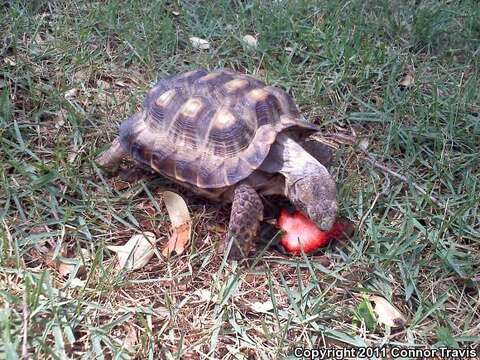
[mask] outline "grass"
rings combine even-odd
[[[400,345],[466,347],[480,343],[479,273],[480,253],[480,160],[480,8],[476,0],[372,1],[151,1],[40,1],[5,1],[0,17],[0,327],[0,358],[182,358],[269,359],[293,356],[293,347]],[[213,205],[158,178],[118,190],[99,174],[93,160],[116,135],[119,123],[139,107],[144,94],[159,77],[196,67],[227,67],[257,76],[268,83],[289,89],[307,119],[323,125],[326,134],[336,134],[338,149],[332,171],[337,180],[341,214],[358,224],[356,234],[345,247],[331,246],[324,253],[331,265],[324,268],[317,257],[287,257],[269,249],[252,267],[226,262],[217,248],[228,222],[228,206]],[[194,242],[186,254],[165,260],[154,257],[146,267],[138,271],[117,273],[108,244],[121,244],[133,234],[149,228],[164,242],[169,228],[166,213],[155,188],[173,188],[183,193],[194,218]],[[407,327],[396,332],[372,321],[364,298],[371,293],[387,298],[407,317]],[[387,168],[407,178],[403,182],[374,165],[357,146],[359,142]],[[68,276],[61,275],[55,258],[71,257],[74,267]],[[209,40],[210,50],[196,50],[188,44],[190,35]],[[245,33],[258,37],[258,49],[250,49],[240,41]],[[354,144],[340,141],[338,135],[355,140]]]

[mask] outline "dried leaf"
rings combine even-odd
[[[78,278],[73,278],[70,283],[70,287],[75,288],[83,288],[85,286],[86,282],[86,280],[82,280]]]
[[[61,259],[58,259],[57,262],[57,269],[61,276],[67,276],[75,270],[76,264],[69,261],[70,262],[67,262]]]
[[[134,351],[138,341],[137,329],[132,325],[126,325],[127,329],[127,333],[124,339],[123,344],[125,348],[129,351],[133,352]]]
[[[110,87],[110,83],[107,82],[103,80],[99,79],[97,81],[97,88],[102,89],[109,89]]]
[[[116,85],[123,88],[128,88],[129,86],[128,84],[124,82],[119,80],[120,81],[116,81],[115,84]]]
[[[10,66],[16,66],[16,63],[13,57],[5,57],[4,60],[5,63]]]
[[[208,41],[207,40],[196,37],[190,37],[189,39],[191,43],[192,47],[203,50],[209,49],[210,47],[210,45]]]
[[[250,35],[246,35],[243,37],[243,41],[249,46],[253,48],[256,48],[257,46],[257,40],[254,36]]]
[[[116,253],[120,269],[124,268],[130,270],[134,270],[139,269],[146,265],[153,255],[156,241],[156,238],[154,234],[150,232],[145,232],[142,234],[137,234],[131,237],[126,244],[119,246],[107,246],[108,249]]]
[[[91,76],[91,74],[89,70],[84,68],[85,69],[80,69],[76,71],[73,78],[79,82],[87,83],[89,80]]]
[[[113,180],[113,184],[112,186],[115,190],[120,191],[125,190],[123,189],[129,188],[130,184],[128,182],[116,179]]]
[[[393,328],[397,328],[404,327],[406,323],[406,320],[403,314],[384,298],[377,296],[371,296],[370,301],[374,302],[375,305],[374,310],[377,316],[378,322]]]
[[[208,289],[196,289],[193,294],[197,296],[201,302],[215,302],[217,301],[217,297],[212,294]]]
[[[369,146],[369,139],[365,137],[360,140],[358,144],[359,148],[363,151],[367,151]]]
[[[80,276],[86,272],[84,260],[90,257],[90,253],[85,249],[81,249],[82,252],[88,252],[82,257],[77,258],[77,254],[71,250],[69,251],[66,245],[62,244],[59,248],[37,247],[38,254],[42,259],[44,264],[49,267],[56,269],[60,275],[66,277],[73,273],[78,266],[77,271],[75,275]]]
[[[163,197],[168,213],[171,222],[173,227],[177,228],[186,223],[191,221],[189,211],[185,202],[183,198],[179,195],[173,192],[165,191],[163,193]]]
[[[405,88],[409,88],[413,86],[414,84],[414,79],[413,75],[409,74],[407,74],[400,80],[399,85],[405,87]]]
[[[67,156],[67,159],[70,164],[73,164],[75,161],[79,153],[79,148],[77,143],[75,141],[71,147],[70,146],[69,152]]]
[[[78,90],[75,88],[73,88],[71,89],[67,91],[66,91],[64,95],[66,99],[70,99],[74,98],[77,94]]]
[[[174,252],[179,255],[182,254],[190,239],[191,233],[191,218],[188,209],[184,200],[180,195],[166,190],[163,194],[164,200],[169,216],[172,225],[173,231],[166,246],[161,253],[165,256],[169,256]]]
[[[325,255],[319,255],[321,256],[316,256],[312,257],[312,261],[314,261],[319,264],[326,268],[329,268],[332,264],[332,262],[329,256]]]
[[[40,45],[44,43],[45,43],[45,41],[42,37],[39,31],[34,38],[34,42]]]
[[[250,307],[254,312],[259,313],[267,313],[271,310],[273,310],[273,304],[271,300],[268,300],[268,301],[261,303],[263,302],[255,302],[251,304],[250,303]]]
[[[163,249],[162,254],[166,257],[170,255],[174,252],[178,255],[182,254],[188,244],[190,237],[191,227],[191,223],[186,223],[177,228],[174,229],[173,232],[168,241],[167,246]]]
[[[226,224],[218,223],[216,224],[209,224],[207,227],[208,232],[210,233],[219,234],[223,234],[227,232]]]
[[[65,121],[67,117],[68,113],[68,111],[63,108],[61,108],[57,111],[56,116],[57,114],[56,119],[55,128],[59,129],[60,128],[65,125]]]

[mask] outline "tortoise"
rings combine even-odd
[[[294,207],[306,214],[323,230],[330,230],[337,214],[336,189],[335,182],[322,162],[327,161],[330,154],[323,148],[308,146],[307,137],[321,129],[303,117],[290,95],[279,87],[268,86],[254,77],[226,69],[210,72],[203,68],[170,76],[160,80],[146,95],[142,109],[120,124],[119,135],[108,149],[95,160],[105,171],[115,173],[123,157],[128,155],[141,165],[149,167],[158,173],[210,199],[232,203],[227,239],[233,241],[228,257],[235,260],[245,257],[254,247],[263,215],[262,196],[279,194],[287,197]]]

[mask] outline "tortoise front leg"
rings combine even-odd
[[[115,173],[118,169],[120,163],[123,158],[127,152],[121,145],[118,136],[112,143],[109,149],[107,150],[96,159],[96,162],[109,173]]]
[[[255,242],[261,222],[263,219],[263,204],[261,198],[253,187],[245,183],[241,183],[236,187],[231,212],[227,241],[233,238],[233,242],[228,258],[238,260],[247,256],[249,252],[255,248]]]

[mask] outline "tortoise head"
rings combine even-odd
[[[328,173],[322,174],[307,176],[295,182],[290,188],[290,198],[294,206],[301,211],[317,224],[321,230],[326,231],[330,230],[335,221],[338,208],[336,197],[336,188],[333,180]]]

